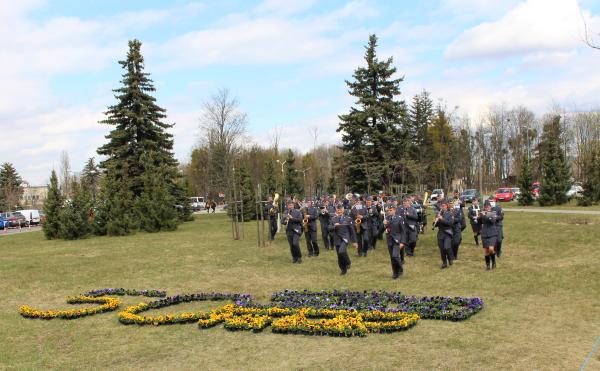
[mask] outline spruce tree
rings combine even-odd
[[[342,133],[342,148],[346,156],[348,184],[354,192],[371,192],[393,182],[395,168],[405,156],[406,142],[406,109],[404,101],[399,101],[395,98],[400,95],[399,85],[403,78],[393,79],[392,75],[396,74],[396,68],[392,67],[393,59],[389,58],[385,61],[380,61],[376,56],[377,39],[376,35],[370,35],[364,58],[367,65],[356,69],[353,75],[354,81],[346,81],[350,95],[357,98],[356,107],[351,107],[350,113],[339,116],[340,122],[337,131]]]
[[[569,168],[565,156],[561,147],[560,134],[560,117],[556,116],[550,121],[544,125],[544,131],[542,135],[542,144],[540,147],[543,151],[539,156],[543,159],[542,168],[542,174],[543,178],[540,191],[539,202],[541,206],[558,205],[566,203],[568,200],[566,194],[570,186],[570,179]]]
[[[106,119],[100,122],[114,127],[106,137],[109,141],[98,149],[99,154],[108,157],[101,164],[102,168],[106,169],[112,164],[118,167],[129,169],[127,174],[134,197],[139,196],[142,192],[142,185],[143,169],[141,157],[144,153],[155,152],[156,164],[166,168],[165,177],[174,184],[178,176],[177,163],[173,154],[173,136],[166,130],[174,126],[164,122],[166,111],[156,104],[156,99],[151,95],[155,90],[153,83],[148,74],[144,72],[144,60],[140,50],[141,42],[133,39],[129,44],[127,58],[119,63],[125,71],[121,82],[122,86],[114,90],[116,94],[117,103],[109,107],[106,113]],[[177,192],[175,184],[171,189],[173,196]]]
[[[72,184],[72,199],[67,201],[59,217],[60,224],[59,229],[59,238],[70,240],[85,238],[91,231],[91,219],[92,204],[91,195],[88,189],[75,181]]]
[[[0,168],[0,210],[12,210],[18,203],[23,193],[22,179],[14,167],[11,163],[3,163]]]
[[[430,167],[433,162],[433,143],[429,135],[428,129],[432,122],[434,115],[433,103],[428,92],[424,91],[414,97],[409,111],[408,130],[410,141],[410,156],[416,165],[415,174],[416,183],[421,184],[427,184],[430,180],[431,175]]]
[[[244,221],[252,220],[256,218],[256,209],[255,200],[256,196],[255,187],[245,165],[241,165],[239,169],[240,170],[236,169],[236,174],[238,178],[239,194],[243,203],[243,211]]]
[[[94,157],[90,157],[86,163],[81,173],[81,186],[85,188],[92,196],[94,198],[96,197],[100,183],[101,173],[96,164]]]
[[[178,215],[175,206],[175,198],[170,194],[168,180],[165,176],[166,170],[164,166],[155,166],[155,153],[151,152],[142,156],[143,165],[144,169],[142,179],[142,192],[135,201],[135,208],[139,218],[140,228],[147,232],[171,231],[177,228]]]
[[[519,184],[521,195],[518,201],[520,205],[532,205],[534,201],[533,196],[533,177],[531,165],[530,161],[526,154],[525,155],[519,177]]]
[[[452,146],[455,140],[447,115],[441,107],[438,107],[437,112],[428,130],[428,135],[431,139],[433,148],[433,160],[434,162],[431,168],[432,175],[437,177],[437,184],[445,189],[449,184],[449,170],[451,166],[452,157],[451,156]]]
[[[301,186],[297,169],[295,167],[295,157],[291,149],[289,149],[287,155],[284,166],[284,191],[286,195],[299,195],[301,190]]]
[[[47,239],[54,239],[59,238],[60,224],[60,215],[64,204],[64,200],[59,187],[56,172],[52,170],[50,179],[50,183],[48,186],[48,194],[43,206],[43,209],[46,216],[46,219],[42,226],[44,234]]]
[[[102,193],[101,200],[102,198],[101,214],[97,221],[96,230],[100,230],[105,229],[107,235],[112,236],[123,236],[131,234],[139,227],[137,211],[134,208],[134,199],[129,180],[127,168],[120,168],[114,165],[110,164],[103,180]],[[100,224],[104,221],[104,225]]]
[[[263,178],[264,190],[268,195],[273,195],[276,191],[275,165],[273,160],[269,158],[265,163]]]

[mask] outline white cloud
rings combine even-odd
[[[257,6],[255,10],[256,13],[261,14],[267,13],[272,14],[289,15],[303,12],[311,8],[316,2],[316,0],[290,0],[286,1],[276,0],[265,0]]]
[[[574,47],[582,43],[583,27],[582,14],[590,24],[597,24],[600,19],[590,17],[589,12],[581,12],[577,0],[528,0],[519,4],[497,21],[482,23],[465,31],[454,40],[447,48],[444,54],[446,58],[498,57],[547,51],[558,51]]]

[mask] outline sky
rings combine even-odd
[[[175,156],[184,163],[201,136],[199,125],[203,104],[221,88],[228,88],[248,117],[249,142],[267,146],[275,130],[281,133],[280,145],[303,151],[313,146],[312,128],[318,127],[318,144],[338,144],[338,115],[347,112],[354,102],[345,85],[356,68],[364,64],[364,47],[373,32],[379,37],[378,58],[393,58],[398,77],[404,77],[399,98],[409,103],[414,95],[426,89],[435,99],[469,117],[472,124],[479,124],[491,106],[503,104],[510,108],[521,104],[541,115],[557,104],[570,111],[600,109],[600,50],[591,49],[584,44],[585,24],[589,34],[600,46],[600,0],[432,0],[416,1],[350,0],[179,1],[129,0],[0,0],[0,163],[11,162],[25,181],[35,186],[47,183],[51,169],[58,169],[62,150],[69,154],[73,171],[78,172],[104,141],[111,127],[100,124],[107,106],[116,103],[112,90],[118,87],[122,72],[117,62],[125,58],[128,39],[141,40],[146,70],[155,82],[157,103],[167,110],[167,122],[174,123]]]

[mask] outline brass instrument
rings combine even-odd
[[[347,193],[345,197],[347,201],[352,201],[354,199],[354,195],[351,193]]]
[[[362,219],[357,217],[355,220],[355,225],[356,233],[360,233],[360,229],[362,221]]]
[[[303,224],[304,232],[308,232],[309,231],[308,222],[308,215],[306,207],[303,211],[304,216],[303,219]]]
[[[278,202],[280,197],[279,193],[275,193],[274,196],[272,206],[269,210],[269,214],[272,215],[276,215],[278,212]]]

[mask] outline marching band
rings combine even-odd
[[[265,209],[269,222],[269,239],[274,240],[278,229],[278,221],[285,229],[293,263],[302,263],[302,255],[299,241],[304,234],[308,257],[318,257],[320,252],[317,232],[319,223],[324,250],[335,250],[338,256],[338,264],[342,275],[346,275],[351,264],[348,248],[351,244],[357,249],[357,256],[366,258],[369,251],[375,250],[377,241],[385,239],[390,257],[392,270],[392,278],[397,280],[404,272],[405,256],[414,258],[419,235],[425,233],[427,226],[427,209],[429,205],[426,192],[423,198],[410,195],[403,197],[400,201],[397,197],[374,196],[362,197],[348,192],[343,198],[324,196],[315,201],[309,200],[302,202],[296,197],[292,196],[287,199],[286,208],[279,221],[278,216],[280,195],[276,194],[265,203]],[[450,200],[439,200],[435,206],[437,211],[432,225],[432,230],[437,229],[437,242],[442,263],[441,269],[451,267],[458,258],[459,248],[462,242],[462,233],[466,228],[468,219],[473,232],[475,244],[479,245],[480,235],[486,263],[486,269],[496,269],[496,257],[500,256],[503,236],[502,223],[504,213],[499,205],[493,205],[487,199],[482,211],[476,198],[464,216],[463,210],[464,204],[456,197]]]

